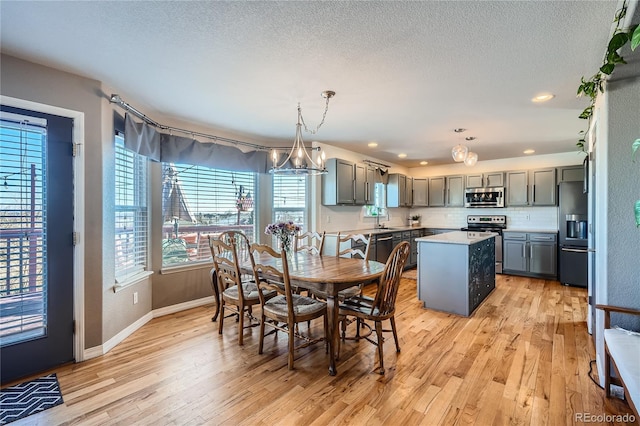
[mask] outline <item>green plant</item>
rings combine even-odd
[[[621,28],[621,22],[625,17],[627,12],[628,0],[627,0],[617,12],[614,19],[616,26],[607,47],[607,51],[602,65],[597,73],[588,80],[582,77],[581,82],[577,92],[578,96],[588,96],[590,99],[590,104],[582,112],[578,117],[582,119],[588,120],[587,128],[590,128],[590,121],[593,115],[598,94],[604,92],[604,83],[606,76],[610,76],[618,64],[626,64],[624,58],[619,54],[619,50],[629,43],[633,52],[640,44],[640,25],[635,25],[627,29]],[[586,131],[580,131],[580,138],[576,144],[581,151],[585,151],[586,139]],[[636,200],[634,207],[636,226],[640,228],[640,200]],[[636,139],[632,145],[632,156],[633,158],[640,147],[640,139]]]
[[[420,220],[421,216],[422,215],[412,215],[411,218],[411,220],[418,221]]]

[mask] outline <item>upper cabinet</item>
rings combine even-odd
[[[584,181],[584,167],[581,165],[574,166],[569,166],[557,168],[557,183],[563,182],[574,181]]]
[[[445,177],[430,177],[428,187],[428,205],[431,207],[445,207]]]
[[[556,168],[531,170],[513,171],[507,172],[507,205],[511,207],[516,206],[556,206]]]
[[[322,201],[323,205],[331,206],[338,205],[359,205],[372,204],[373,200],[375,176],[374,171],[367,166],[360,164],[356,164],[342,159],[331,158],[326,161],[326,166],[328,173],[322,175]]]
[[[498,187],[504,186],[504,172],[490,172],[482,174],[481,173],[477,174],[466,175],[466,188]]]
[[[429,186],[429,178],[413,178],[413,207],[424,207],[428,206]]]
[[[464,176],[460,175],[455,176],[446,176],[446,200],[445,205],[448,207],[464,207]]]
[[[413,179],[401,174],[389,174],[389,179],[387,185],[387,207],[411,207],[413,202]]]

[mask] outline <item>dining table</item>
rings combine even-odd
[[[327,334],[329,341],[329,374],[333,376],[337,374],[336,362],[339,333],[339,304],[338,295],[340,291],[359,284],[365,285],[379,280],[383,273],[385,264],[373,260],[312,254],[307,252],[292,252],[288,258],[289,275],[291,284],[306,289],[323,291],[327,296],[327,313],[328,327]],[[282,259],[269,256],[263,258],[257,257],[255,262],[272,266],[282,271]],[[251,262],[246,261],[240,264],[241,273],[253,274]],[[214,286],[215,296],[219,304],[219,290]]]

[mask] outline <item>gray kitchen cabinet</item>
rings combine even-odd
[[[367,167],[363,165],[340,159],[334,158],[326,160],[326,166],[328,173],[322,175],[322,204],[327,206],[344,205],[363,205],[367,203],[367,196],[373,200],[373,192],[367,195]]]
[[[429,185],[428,178],[413,178],[413,207],[424,207],[428,206]]]
[[[460,175],[455,176],[446,176],[446,190],[447,196],[445,205],[448,207],[464,207],[464,176]]]
[[[555,279],[557,275],[557,235],[554,233],[535,233],[513,232],[504,232],[503,239],[503,270],[505,274],[530,276]]]
[[[408,267],[413,267],[417,265],[417,258],[418,254],[417,243],[416,238],[419,238],[423,236],[423,232],[421,228],[420,230],[412,230],[410,233],[410,256],[408,260]]]
[[[411,207],[412,203],[412,193],[413,189],[412,185],[413,181],[411,178],[401,174],[390,174],[387,186],[387,207]]]
[[[584,181],[584,170],[582,165],[571,166],[561,167],[557,168],[557,183],[563,182],[576,181]]]
[[[428,203],[430,207],[445,207],[445,177],[429,177],[428,196]]]
[[[504,172],[490,172],[482,174],[483,173],[476,174],[466,175],[466,188],[498,187],[504,186]]]
[[[506,174],[506,202],[507,206],[528,206],[529,199],[528,198],[528,171],[524,170],[518,171],[508,171]]]
[[[366,172],[367,167],[362,164],[354,164],[354,204],[359,205],[364,205],[366,202],[367,191]]]
[[[538,169],[529,171],[529,180],[531,187],[531,205],[536,206],[556,206],[556,194],[557,190],[556,181],[556,172],[555,168],[550,168],[548,169]]]

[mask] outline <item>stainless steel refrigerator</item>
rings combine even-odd
[[[559,210],[558,214],[559,240],[559,279],[562,284],[587,288],[588,281],[588,204],[587,195],[584,190],[583,182],[560,182],[559,187]]]

